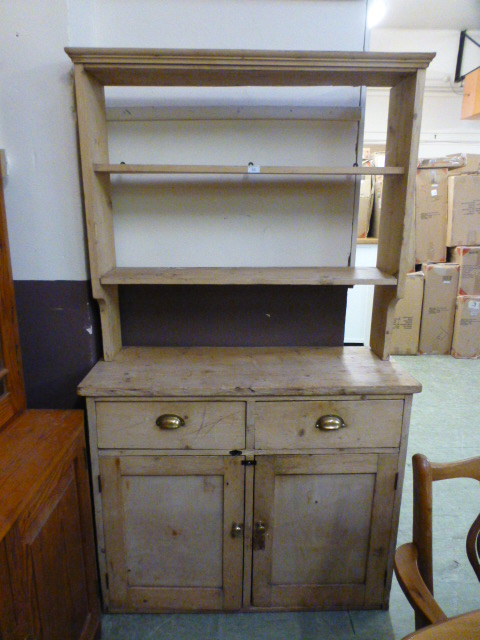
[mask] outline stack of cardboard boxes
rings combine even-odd
[[[415,204],[415,265],[407,278],[405,297],[397,304],[392,339],[392,353],[403,354],[450,354],[459,358],[480,358],[480,155],[458,155],[451,158],[422,161],[417,172]]]

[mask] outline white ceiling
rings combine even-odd
[[[388,11],[378,28],[431,29],[476,30],[480,29],[480,0],[384,0]]]

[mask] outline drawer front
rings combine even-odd
[[[98,401],[96,405],[98,444],[99,448],[130,448],[137,449],[152,448],[159,449],[241,449],[245,447],[245,405],[241,402],[152,402],[148,401],[126,402]],[[178,416],[185,424],[174,429],[157,426],[157,420],[162,416]]]
[[[255,428],[255,449],[302,449],[352,447],[368,448],[373,447],[399,447],[403,415],[403,400],[360,400],[344,401],[333,401],[261,402],[256,403]],[[316,427],[317,421],[322,417],[331,415],[341,418],[345,426],[332,430],[324,430]]]

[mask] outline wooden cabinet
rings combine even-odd
[[[100,608],[97,581],[91,504],[84,429],[84,413],[80,411],[26,411],[19,343],[2,186],[0,177],[0,526],[0,639],[8,640],[92,640],[100,635]]]
[[[90,497],[84,435],[83,411],[26,411],[8,426],[0,436],[0,486],[2,494],[2,507],[0,514],[0,637],[10,639],[36,638],[46,640],[85,640],[100,636],[100,621]]]
[[[204,51],[97,49],[66,49],[73,62],[92,285],[101,313],[104,357],[80,385],[80,394],[87,398],[100,571],[105,606],[113,611],[354,608],[386,607],[388,603],[412,394],[421,390],[417,383],[388,361],[395,304],[404,294],[406,274],[410,266],[413,200],[425,72],[433,55],[334,52]],[[375,284],[370,348],[146,348],[123,346],[118,287],[197,285],[303,285],[316,292],[320,286],[350,286]],[[234,196],[249,184],[247,200],[262,183],[260,199],[270,190],[277,199],[266,215],[294,232],[300,223],[291,193],[314,204],[312,217],[323,227],[314,237],[323,241],[311,265],[294,262],[304,246],[273,246],[274,255],[289,251],[284,266],[264,266],[263,253],[252,265],[183,265],[184,256],[199,253],[174,242],[173,259],[180,258],[180,264],[134,264],[117,259],[113,184],[119,176],[129,201],[119,218],[135,216],[134,193],[146,202],[149,188],[128,189],[131,178],[157,182],[153,208],[146,211],[150,222],[158,220],[157,204],[167,199],[170,187],[187,181],[188,216],[173,207],[175,224],[194,235],[187,221],[206,213],[221,198],[226,181],[235,181]],[[289,126],[307,120],[326,123],[324,139],[315,132],[321,152],[300,163],[291,160],[290,150],[303,144],[277,144],[263,165],[216,159],[211,139],[206,140],[189,163],[177,148],[177,126],[168,143],[151,144],[151,109],[142,110],[148,158],[141,159],[127,142],[127,162],[115,150],[110,154],[105,88],[126,86],[165,90],[200,89],[289,88],[292,104],[228,107],[220,105],[181,109],[180,120],[206,120],[232,120],[289,120]],[[362,86],[390,88],[385,168],[362,167],[357,148],[361,135],[360,93],[349,105],[298,107],[296,91],[345,88],[348,92]],[[382,216],[376,268],[355,267],[358,183],[363,174],[383,174]],[[238,131],[221,143],[225,159],[243,137]],[[341,258],[329,245],[340,233],[346,241]],[[132,119],[138,108],[123,110],[120,125]],[[333,142],[342,145],[351,141],[349,154],[337,154]],[[263,131],[262,141],[277,139]],[[154,255],[162,262],[165,252],[157,250]],[[210,153],[202,165],[194,161]]]
[[[26,403],[22,369],[18,328],[12,275],[10,259],[2,178],[0,174],[0,325],[0,430],[13,417],[25,409]]]
[[[187,349],[181,351],[166,348],[146,355],[135,349],[123,351],[123,363],[98,363],[79,388],[87,395],[93,463],[99,478],[94,484],[104,601],[110,611],[159,611],[378,608],[388,605],[411,397],[420,386],[394,364],[378,360],[373,354],[365,362],[363,349]],[[351,372],[350,385],[339,388],[347,361]],[[286,370],[298,374],[297,385],[289,386],[284,378]]]

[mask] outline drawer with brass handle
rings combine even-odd
[[[245,406],[243,402],[194,402],[183,401],[177,402],[143,401],[97,401],[96,406],[98,444],[100,448],[175,449],[243,449],[245,445]]]
[[[258,402],[255,406],[255,449],[304,449],[350,447],[373,448],[398,447],[401,433],[403,410],[403,400],[355,400],[341,401],[298,401]]]

